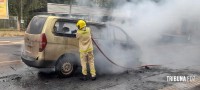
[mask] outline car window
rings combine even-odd
[[[92,32],[92,35],[94,39],[105,39],[103,38],[104,36],[103,35],[104,31],[103,33],[104,29],[96,26],[91,25],[89,26]]]
[[[46,21],[47,17],[34,17],[29,24],[29,25],[26,32],[32,34],[40,34],[42,31],[44,25]]]
[[[125,33],[124,32],[117,28],[114,29],[114,34],[115,40],[120,41],[127,41],[127,37]]]
[[[107,26],[108,34],[108,36],[107,34],[108,38],[112,39],[110,40],[119,41],[127,41],[127,35],[124,33],[126,32],[124,32],[119,28],[115,26],[109,25],[111,26]]]
[[[115,39],[114,35],[115,37],[114,33],[114,29],[111,27],[110,26],[107,32],[109,32],[107,34],[108,38],[114,41],[115,41]]]
[[[57,33],[70,33],[72,31],[77,29],[77,28],[75,23],[65,22],[56,22],[54,26],[54,31]]]

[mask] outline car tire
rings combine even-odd
[[[76,63],[75,65],[75,60],[73,59],[76,59],[74,55],[72,54],[68,54],[61,56],[58,60],[58,61],[55,66],[55,69],[57,73],[59,76],[59,77],[63,78],[72,76],[72,75],[75,71],[77,67]]]

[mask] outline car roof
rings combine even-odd
[[[79,20],[81,20],[77,18],[73,18],[65,17],[57,16],[43,15],[37,15],[34,17],[44,17],[49,18],[47,17],[56,18],[58,19],[58,21],[68,22],[75,23]],[[105,26],[105,23],[104,22],[100,22],[88,21],[86,19],[87,24],[90,25],[104,26]]]

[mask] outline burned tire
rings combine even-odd
[[[59,76],[60,77],[65,78],[66,77],[70,77],[75,71],[77,67],[76,62],[75,64],[75,59],[76,59],[74,55],[72,54],[69,54],[61,56],[56,64],[55,68],[56,72]]]

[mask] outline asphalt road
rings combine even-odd
[[[0,58],[1,56],[0,63],[0,89],[3,90],[156,90],[168,87],[175,87],[180,89],[178,90],[183,90],[181,89],[185,88],[189,90],[200,90],[199,86],[200,82],[195,84],[189,85],[192,83],[188,82],[171,82],[167,81],[167,76],[195,76],[195,82],[196,82],[200,81],[198,79],[200,75],[200,64],[198,63],[189,63],[189,65],[182,68],[177,69],[166,67],[161,66],[151,67],[150,69],[138,68],[135,70],[126,70],[128,71],[122,73],[108,74],[99,74],[97,80],[95,81],[87,80],[89,81],[81,81],[79,80],[80,74],[80,68],[72,77],[68,78],[59,78],[53,70],[49,70],[45,69],[44,70],[40,70],[26,66],[21,60],[20,57],[21,49],[23,46],[23,37],[13,37],[11,38],[0,38]],[[191,53],[194,52],[198,52],[199,49],[198,45],[191,46],[189,45],[186,49],[193,50],[189,52]],[[159,46],[159,50],[162,51],[163,46]],[[179,63],[180,65],[184,65],[186,63]],[[166,46],[165,44],[165,48],[170,46],[171,45]],[[194,61],[198,61],[195,58]],[[177,46],[175,47],[179,47],[181,46]],[[196,48],[193,47],[196,46]],[[192,51],[195,50],[197,51]],[[159,59],[161,58],[160,56]],[[187,60],[190,61],[192,60]]]

